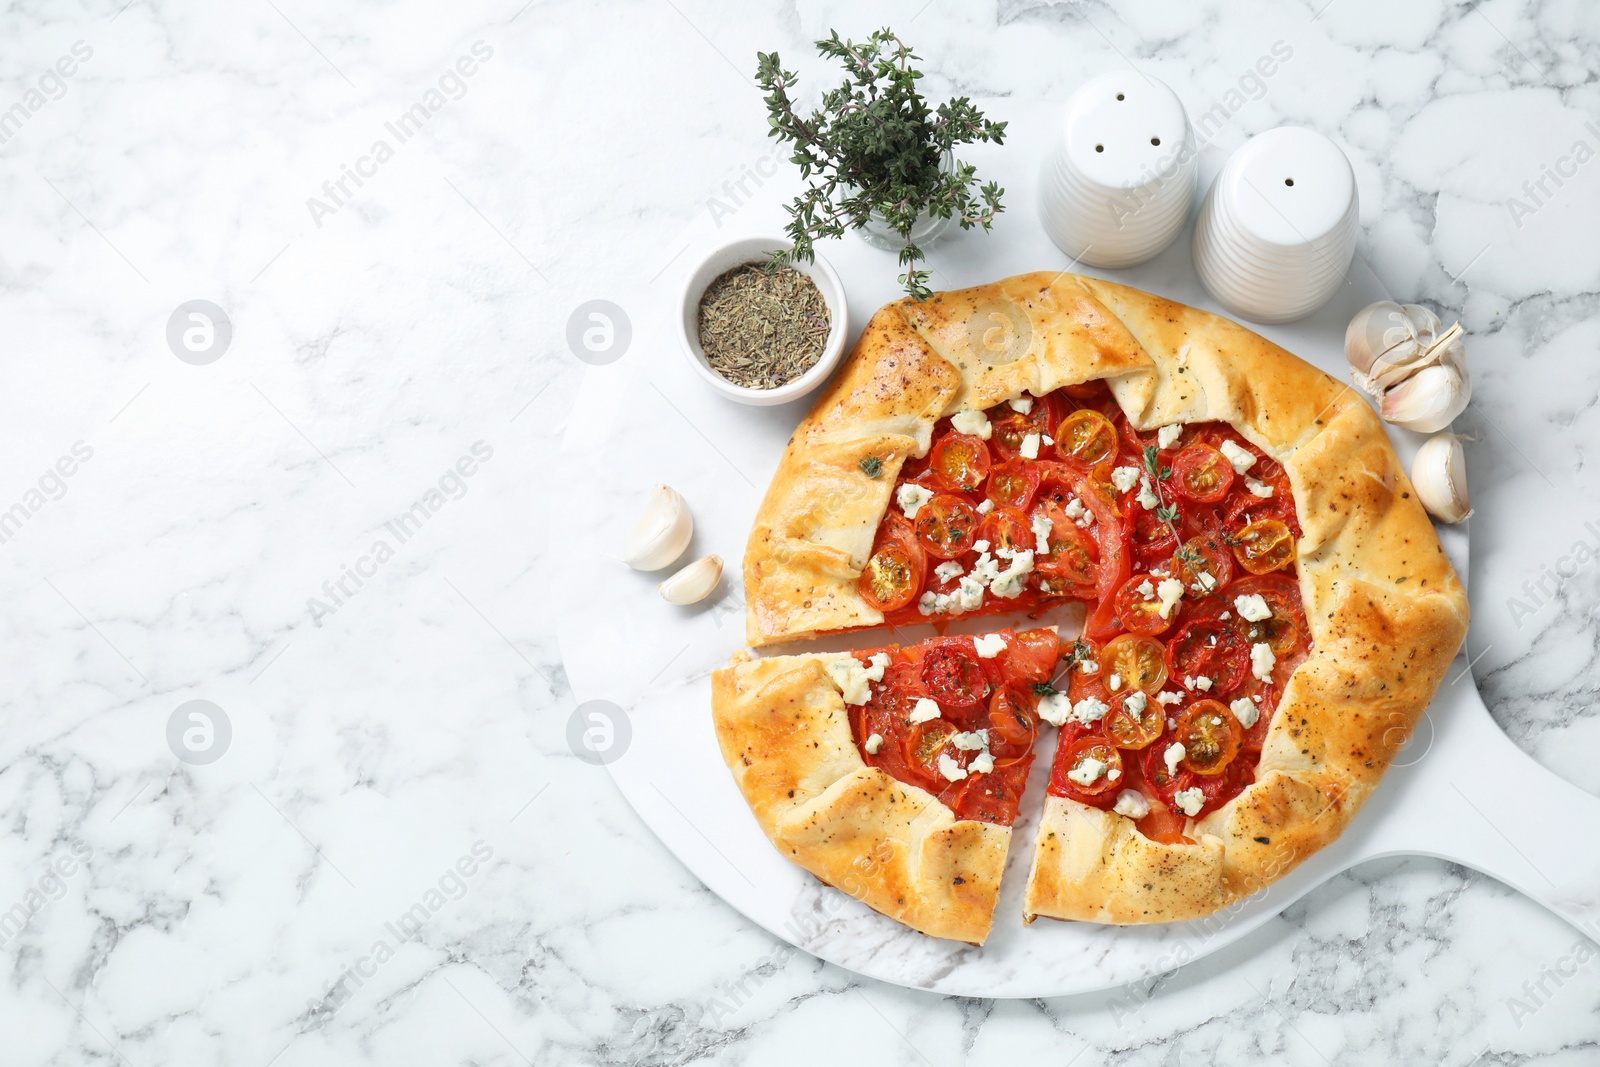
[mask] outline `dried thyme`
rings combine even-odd
[[[766,264],[752,263],[730,269],[712,282],[702,296],[698,311],[698,330],[701,347],[711,368],[733,384],[756,389],[773,389],[788,383],[812,368],[823,352],[832,321],[824,298],[809,277],[792,267],[769,268]]]

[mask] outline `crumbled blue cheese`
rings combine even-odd
[[[959,732],[950,737],[950,742],[955,748],[965,751],[982,751],[988,748],[988,736],[986,728],[970,732]]]
[[[1258,679],[1264,682],[1270,681],[1272,672],[1276,662],[1275,655],[1269,644],[1262,642],[1252,644],[1251,653],[1252,674]]]
[[[1111,480],[1114,487],[1120,492],[1126,492],[1139,482],[1142,471],[1137,466],[1119,466],[1112,471]]]
[[[1122,772],[1120,768],[1112,768],[1107,773],[1107,777],[1108,781],[1116,782],[1122,776]]]
[[[1156,698],[1162,705],[1169,705],[1181,703],[1184,696],[1180,693],[1172,691],[1165,691],[1158,694]]]
[[[1249,451],[1230,439],[1224,440],[1220,446],[1220,450],[1229,461],[1236,473],[1243,475],[1256,461],[1256,457]]]
[[[934,494],[931,490],[923,486],[908,482],[903,484],[898,488],[896,496],[897,502],[908,519],[914,519],[921,507],[927,503]]]
[[[985,588],[983,581],[971,575],[962,577],[954,594],[950,610],[957,614],[978,609],[982,605]]]
[[[924,593],[918,601],[918,612],[924,616],[946,613],[950,611],[953,599],[950,595],[937,593],[931,590]]]
[[[1062,726],[1073,713],[1072,705],[1069,696],[1064,693],[1052,691],[1041,696],[1037,709],[1037,713],[1041,719],[1055,726]]]
[[[1081,673],[1088,675],[1097,674],[1099,671],[1099,664],[1093,660],[1086,659],[1081,661],[1078,668]]]
[[[1141,475],[1139,483],[1139,493],[1137,499],[1141,506],[1148,510],[1156,510],[1160,505],[1160,499],[1153,489],[1148,475]]]
[[[964,573],[964,569],[960,563],[954,560],[949,560],[935,567],[935,575],[939,578],[946,581],[959,577]]]
[[[1253,495],[1259,498],[1265,499],[1273,496],[1274,491],[1273,487],[1250,477],[1244,479],[1247,490]]]
[[[994,757],[989,751],[982,751],[971,760],[968,769],[971,773],[982,774],[987,774],[992,772],[994,768]]]
[[[1192,817],[1198,814],[1204,803],[1204,798],[1201,790],[1197,787],[1177,791],[1174,795],[1174,800],[1178,808],[1185,816]]]
[[[1158,445],[1160,449],[1169,449],[1176,443],[1182,432],[1182,424],[1173,424],[1161,427],[1158,431]]]
[[[852,705],[861,705],[867,703],[871,696],[869,683],[881,681],[889,661],[888,654],[879,653],[872,656],[868,666],[864,666],[854,656],[847,656],[827,663],[826,670],[831,679],[840,689],[845,702]]]
[[[1259,718],[1260,710],[1253,700],[1247,697],[1242,697],[1232,701],[1229,706],[1231,711],[1243,727],[1247,729],[1253,727]]]
[[[1241,618],[1254,622],[1263,621],[1271,617],[1272,613],[1263,596],[1259,594],[1238,595],[1233,602]]]
[[[1032,551],[1023,550],[1010,554],[1010,565],[990,582],[989,589],[994,595],[1007,599],[1013,599],[1020,595],[1024,588],[1025,578],[1033,569],[1034,555]]]
[[[1088,696],[1074,704],[1073,715],[1079,721],[1086,724],[1099,722],[1109,710],[1108,705],[1093,696]]]
[[[987,515],[992,511],[995,505],[992,500],[986,499],[978,504],[976,508],[977,513],[981,515]]]
[[[980,539],[973,544],[973,550],[981,554],[989,551],[991,547],[990,541]]]
[[[1081,786],[1087,787],[1100,779],[1106,770],[1106,763],[1092,757],[1084,757],[1075,768],[1068,772],[1067,777]]]
[[[929,698],[924,697],[917,700],[908,716],[909,723],[915,724],[930,721],[941,717],[941,710],[937,702]]]
[[[1007,644],[1005,638],[999,634],[978,635],[974,640],[974,644],[978,657],[986,659],[992,659],[1005,649]]]
[[[1019,452],[1025,459],[1037,459],[1041,442],[1041,434],[1032,431],[1024,436],[1019,446]]]
[[[960,766],[948,753],[941,753],[937,760],[937,766],[940,773],[947,781],[953,782],[962,780],[968,777],[968,771]]]
[[[1211,678],[1204,676],[1198,676],[1194,679],[1195,687],[1204,692],[1209,692],[1214,683]]]
[[[1109,690],[1114,691],[1121,689],[1121,678],[1120,674],[1114,673],[1107,679],[1107,685]]]
[[[881,734],[875,732],[869,736],[863,746],[866,752],[871,755],[876,755],[882,747],[884,740]]]
[[[952,418],[951,423],[953,428],[958,432],[976,436],[988,441],[992,434],[992,427],[985,412],[978,409],[970,409],[961,412]]]
[[[1150,808],[1148,801],[1140,791],[1132,789],[1123,789],[1119,794],[1115,805],[1112,810],[1116,813],[1137,821],[1144,818],[1149,814]]]
[[[1009,406],[1014,410],[1022,414],[1026,414],[1030,413],[1034,403],[1033,397],[1020,397],[1008,401]]]
[[[1157,587],[1156,592],[1160,599],[1159,614],[1161,618],[1166,619],[1170,617],[1172,611],[1182,597],[1184,590],[1183,583],[1176,579],[1168,578],[1162,580]]]
[[[1177,771],[1177,765],[1186,757],[1186,747],[1180,742],[1173,742],[1163,751],[1163,759],[1169,775],[1175,775]]]
[[[1147,707],[1148,701],[1146,694],[1141,691],[1136,691],[1123,699],[1123,706],[1128,712],[1136,716],[1142,714]]]
[[[1031,517],[1031,526],[1036,540],[1036,551],[1041,554],[1048,554],[1050,549],[1049,538],[1053,528],[1053,522],[1049,517],[1041,512],[1035,512]]]
[[[1218,585],[1217,579],[1208,571],[1201,571],[1196,574],[1196,580],[1192,587],[1197,592],[1201,594],[1208,594]]]
[[[1152,598],[1156,595],[1153,583],[1146,578],[1135,590],[1140,596],[1147,599]]]

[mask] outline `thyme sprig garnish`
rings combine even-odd
[[[897,279],[918,301],[930,297],[930,272],[917,267],[927,257],[910,236],[920,214],[956,219],[963,229],[992,227],[1004,190],[992,181],[977,188],[975,167],[958,161],[946,170],[942,163],[956,145],[978,142],[1003,143],[1006,122],[992,122],[964,96],[930,109],[915,84],[924,75],[911,64],[920,58],[887,27],[859,43],[841,39],[836,31],[814,44],[822,57],[838,59],[846,71],[846,82],[822,96],[820,108],[803,116],[789,94],[797,82],[796,72],[783,69],[777,53],[757,53],[757,82],[765,94],[771,136],[795,146],[791,158],[809,187],[787,207],[792,248],[774,253],[773,263],[814,259],[813,242],[865,225],[875,210],[904,241],[898,260],[907,271]]]

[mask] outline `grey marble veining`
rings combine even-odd
[[[1037,1003],[946,999],[867,982],[785,947],[722,904],[657,843],[599,770],[573,758],[565,736],[574,698],[560,665],[551,590],[570,530],[547,514],[553,464],[585,370],[563,341],[570,311],[597,297],[641,310],[687,226],[739,212],[753,181],[775,182],[752,55],[775,48],[812,79],[811,38],[893,24],[925,57],[929,93],[1064,99],[1083,78],[1128,62],[1169,82],[1195,112],[1222,107],[1206,150],[1224,154],[1255,132],[1291,121],[1335,136],[1357,168],[1366,254],[1393,293],[1465,322],[1474,377],[1472,655],[1495,719],[1542,764],[1600,792],[1600,496],[1592,472],[1600,442],[1600,7],[1576,1],[1259,3],[731,4],[658,0],[319,6],[34,3],[0,12],[0,313],[6,352],[0,642],[6,728],[0,762],[0,1023],[6,1064],[787,1064],[1594,1063],[1600,1059],[1600,963],[1576,932],[1515,892],[1453,865],[1418,858],[1372,862],[1330,882],[1240,943],[1151,984]],[[198,298],[224,307],[234,329],[229,350],[206,367],[177,360],[165,339],[173,309]],[[214,763],[179,761],[168,726],[191,699],[223,708],[232,736]],[[677,358],[664,325],[639,315],[634,342],[653,358]],[[1258,91],[1243,75],[1278,40],[1295,53]]]

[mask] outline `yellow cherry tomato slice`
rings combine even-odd
[[[1284,522],[1274,519],[1266,519],[1246,525],[1233,536],[1234,555],[1242,567],[1251,574],[1262,575],[1283,568],[1294,560],[1296,553],[1295,537]]]

